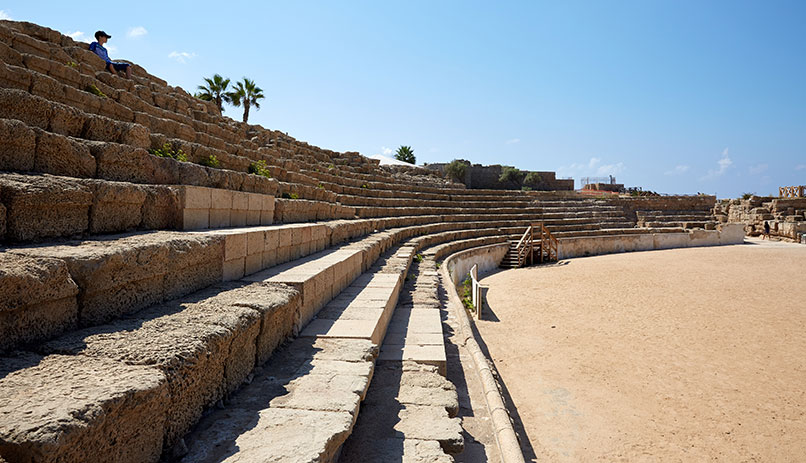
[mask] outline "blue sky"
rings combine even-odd
[[[111,56],[133,60],[168,82],[192,91],[203,77],[218,72],[235,80],[245,75],[256,80],[267,96],[260,111],[250,113],[250,121],[326,148],[379,154],[404,144],[413,146],[419,163],[466,158],[475,163],[512,165],[529,170],[553,170],[566,177],[615,175],[619,182],[667,193],[707,193],[732,198],[746,191],[772,195],[781,185],[806,184],[806,1],[624,1],[526,1],[522,2],[428,1],[384,2],[189,2],[103,2],[83,9],[70,2],[13,2],[0,6],[0,16],[35,22],[81,37],[102,29],[113,35]],[[241,110],[232,107],[225,114],[240,120]]]

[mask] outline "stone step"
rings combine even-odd
[[[400,289],[419,244],[403,244],[392,248],[366,272],[357,278],[319,311],[313,321],[302,330],[300,337],[271,359],[265,368],[256,372],[254,380],[230,398],[227,408],[212,411],[186,438],[188,453],[182,461],[241,461],[262,455],[277,461],[333,461],[341,445],[350,433],[373,371],[374,358],[363,348],[353,349],[352,345],[375,346],[382,339],[399,294]],[[444,440],[455,452],[461,444],[461,428],[456,420],[447,423]],[[412,405],[406,413],[406,423],[414,423],[428,416],[434,418],[434,412]],[[444,415],[455,408],[455,392],[442,378],[438,383],[449,396],[442,400]],[[283,420],[288,420],[288,432],[277,430]],[[420,369],[423,375],[436,375],[436,368],[425,370]],[[314,265],[306,259],[301,267]],[[346,351],[339,355],[333,345]],[[433,278],[437,272],[431,271],[426,274]],[[410,337],[409,342],[422,341]],[[314,435],[309,434],[312,429],[318,430]],[[431,290],[436,298],[436,286]],[[386,337],[396,339],[391,332]],[[441,331],[436,335],[441,340]]]
[[[340,459],[342,463],[361,462],[410,461],[454,461],[450,454],[460,453],[464,446],[461,423],[455,416],[458,412],[458,399],[455,388],[444,376],[445,352],[437,288],[439,280],[433,250],[427,248],[424,252],[427,257],[421,262],[413,262],[411,272],[416,276],[406,281],[381,351],[372,381],[354,430],[346,442]]]
[[[372,375],[377,346],[382,338],[389,312],[394,308],[400,286],[411,262],[413,250],[411,246],[401,245],[394,248],[324,307],[293,343],[272,358],[266,368],[256,374],[254,380],[235,394],[225,409],[212,411],[187,438],[188,452],[183,461],[205,462],[240,461],[244,459],[269,458],[273,461],[334,461],[342,444],[351,431]]]
[[[132,462],[157,461],[163,450],[169,448],[201,417],[203,410],[225,397],[247,379],[254,366],[265,361],[273,351],[291,332],[300,301],[298,293],[284,285],[229,283],[213,287],[189,297],[154,306],[108,324],[77,331],[37,346],[30,352],[16,352],[13,358],[0,359],[0,444],[0,455],[9,461],[93,461],[103,454],[105,461]]]
[[[28,343],[42,341],[80,326],[91,326],[192,292],[218,282],[239,279],[248,274],[296,259],[371,233],[384,225],[401,227],[401,220],[383,221],[338,221],[316,224],[278,225],[194,232],[149,232],[118,235],[82,241],[6,247],[0,255],[0,351],[9,350]],[[430,225],[434,229],[455,224]]]
[[[275,209],[274,196],[245,192],[189,186],[144,185],[93,179],[80,179],[60,176],[0,173],[0,201],[5,211],[5,233],[0,233],[0,241],[13,242],[31,242],[63,237],[72,237],[124,232],[134,230],[184,230],[253,225],[268,225],[274,222]]]

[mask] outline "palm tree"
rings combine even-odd
[[[243,105],[244,108],[243,119],[244,124],[248,121],[250,106],[254,106],[256,109],[260,109],[259,100],[264,99],[263,90],[255,85],[254,81],[244,77],[242,81],[237,82],[233,85],[235,90],[229,93],[229,96],[231,104],[237,107]]]
[[[414,155],[414,151],[412,150],[410,146],[401,145],[397,150],[395,155],[395,159],[412,164],[416,164],[416,159]]]
[[[206,85],[201,85],[197,88],[201,91],[195,95],[204,101],[214,101],[220,112],[223,112],[223,102],[229,103],[230,99],[229,95],[226,91],[230,82],[230,79],[226,79],[216,73],[212,78],[204,78]]]

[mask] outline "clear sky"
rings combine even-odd
[[[111,56],[135,61],[169,82],[192,92],[205,76],[220,73],[235,80],[245,76],[254,79],[267,96],[260,111],[251,112],[250,121],[326,148],[379,154],[403,144],[412,146],[419,163],[465,158],[475,163],[512,165],[529,170],[553,170],[565,177],[616,175],[618,182],[666,193],[708,193],[731,198],[746,192],[777,195],[777,186],[806,183],[806,1],[623,0],[490,2],[472,1],[329,1],[242,2],[232,1],[2,2],[0,16],[39,23],[76,36],[90,37],[99,28],[111,34]],[[239,108],[228,108],[225,114],[240,120]]]

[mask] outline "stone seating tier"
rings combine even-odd
[[[170,448],[201,417],[203,410],[235,391],[256,366],[265,361],[282,340],[301,329],[331,298],[337,305],[367,293],[361,304],[377,301],[379,310],[388,312],[395,289],[390,292],[358,289],[341,294],[363,270],[369,269],[384,249],[391,249],[398,241],[435,229],[427,225],[374,233],[367,238],[303,258],[296,263],[229,284],[219,284],[177,300],[164,301],[155,296],[154,304],[134,313],[123,312],[105,325],[93,326],[68,333],[50,341],[29,345],[29,350],[0,360],[0,393],[3,415],[9,418],[0,427],[0,454],[10,457],[33,456],[36,461],[57,461],[61,458],[85,459],[101,451],[113,461],[155,461],[164,449]],[[421,239],[411,245],[395,248],[396,261],[382,267],[398,271],[397,282],[402,281],[414,254],[425,241]],[[304,343],[306,338],[315,338],[314,347],[342,339],[332,332],[317,333],[313,328],[294,342]],[[29,415],[26,403],[59,403],[59,414],[48,409]],[[298,410],[293,393],[269,405],[273,408]],[[289,355],[304,362],[321,358],[298,346]],[[77,410],[89,407],[99,410],[91,417],[76,422]],[[301,372],[319,374],[293,367],[283,380],[297,379]],[[340,392],[331,388],[323,406],[332,407],[341,402],[329,395]],[[372,344],[367,342],[360,357],[365,360],[374,357]],[[347,386],[347,391],[354,393],[353,381],[331,383],[333,387]],[[457,235],[445,234],[426,240],[431,244]],[[108,372],[102,383],[91,373],[100,369]],[[367,336],[380,340],[383,329],[377,327]],[[150,422],[149,432],[139,431],[143,418]],[[280,355],[274,366],[289,368]],[[375,323],[387,323],[387,314],[375,318]],[[128,446],[111,446],[114,441],[128,442]],[[312,392],[303,387],[299,391],[306,397]],[[365,286],[370,288],[377,279],[370,278]],[[171,287],[174,295],[184,293]],[[28,257],[24,251],[14,257]],[[354,333],[344,338],[355,340]]]
[[[267,268],[281,269],[278,265],[334,247],[348,240],[376,234],[383,229],[406,230],[405,233],[434,233],[457,231],[487,235],[499,233],[496,228],[512,224],[508,219],[495,222],[443,221],[441,217],[420,216],[373,220],[335,221],[311,224],[293,224],[223,229],[188,233],[176,232],[145,232],[83,241],[8,247],[1,255],[4,271],[0,278],[0,289],[5,296],[0,311],[2,332],[0,350],[9,350],[27,342],[40,341],[75,327],[102,323],[123,314],[188,293],[219,281],[235,280]],[[194,271],[195,266],[203,266],[203,271]]]

